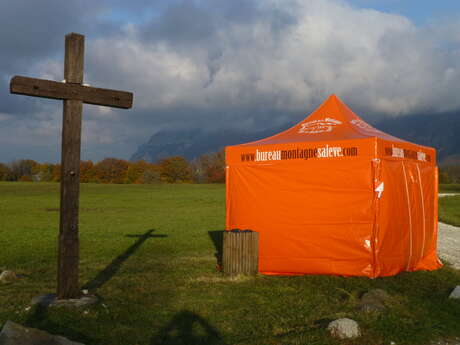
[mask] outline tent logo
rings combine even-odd
[[[378,130],[377,130],[373,127],[364,121],[360,119],[354,119],[350,121],[350,123],[359,128],[362,129],[375,132],[378,132]]]
[[[328,132],[332,132],[333,128],[338,125],[342,124],[342,122],[331,118],[327,118],[316,120],[309,121],[301,124],[301,127],[297,133],[312,134]]]

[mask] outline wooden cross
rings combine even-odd
[[[16,76],[11,79],[10,86],[10,93],[63,100],[63,115],[62,138],[61,165],[60,229],[59,234],[58,266],[57,285],[57,298],[62,299],[77,298],[81,296],[79,284],[79,244],[78,227],[81,132],[82,103],[86,103],[127,109],[132,107],[133,94],[128,92],[90,87],[83,83],[84,57],[84,35],[72,33],[65,36],[65,49],[64,82],[60,82]]]

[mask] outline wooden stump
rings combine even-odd
[[[234,230],[230,231],[224,231],[223,242],[223,273],[230,275],[235,275],[239,274],[254,275],[258,273],[258,250],[259,234],[256,232],[248,230],[243,231]]]

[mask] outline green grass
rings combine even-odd
[[[8,319],[27,325],[63,335],[86,344],[130,345],[135,344],[362,344],[426,344],[434,339],[460,336],[460,303],[447,298],[453,287],[460,284],[460,273],[448,266],[433,272],[404,273],[394,277],[373,279],[324,276],[302,276],[292,277],[260,276],[230,280],[216,271],[215,247],[208,232],[222,230],[224,226],[225,187],[221,185],[100,185],[84,184],[81,188],[80,234],[81,242],[81,283],[99,287],[96,291],[104,303],[82,310],[51,309],[47,311],[25,310],[33,296],[54,291],[56,270],[56,242],[58,230],[59,185],[40,183],[0,183],[0,269],[10,269],[24,276],[14,283],[0,285],[0,325]],[[342,342],[331,338],[325,329],[313,327],[316,319],[349,317],[359,321],[364,335],[357,340]],[[381,314],[368,315],[358,312],[356,307],[359,296],[371,288],[384,288],[393,296],[390,307]],[[151,237],[138,237],[151,231]]]
[[[455,196],[451,196],[439,198],[439,220],[443,222],[460,227],[460,195]]]

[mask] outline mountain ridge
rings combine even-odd
[[[233,145],[258,140],[276,134],[293,126],[296,122],[260,131],[248,131],[231,129],[208,131],[201,129],[175,130],[165,130],[152,135],[146,143],[139,146],[136,152],[131,156],[130,160],[134,161],[142,159],[151,162],[155,162],[162,158],[173,156],[182,156],[189,160],[196,158],[203,154],[217,151],[228,145]],[[427,146],[436,147],[438,154],[438,164],[460,164],[460,134],[460,111],[450,113],[431,115],[411,115],[394,118],[386,118],[372,125],[376,128],[404,140]]]

